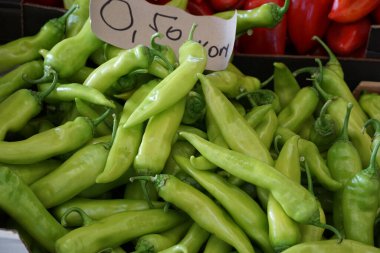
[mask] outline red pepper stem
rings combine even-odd
[[[349,121],[350,115],[353,107],[352,103],[348,103],[347,105],[347,109],[343,124],[340,135],[338,136],[337,140],[348,141],[349,139],[348,131]]]
[[[71,208],[67,209],[61,218],[61,224],[65,227],[67,227],[67,219],[66,221],[67,216],[73,212],[74,212],[78,213],[82,220],[82,226],[86,226],[92,223],[93,221],[93,219],[89,216],[88,216],[86,212],[84,212],[81,208],[77,207],[69,207]]]

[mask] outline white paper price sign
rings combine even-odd
[[[98,37],[108,43],[121,48],[128,49],[140,44],[149,46],[151,37],[154,33],[159,32],[164,37],[156,42],[169,45],[178,53],[178,49],[188,38],[189,33],[193,24],[197,24],[193,39],[203,45],[208,53],[208,63],[206,68],[209,70],[221,70],[225,69],[232,54],[235,39],[236,25],[236,14],[233,18],[226,20],[212,16],[195,16],[175,7],[158,5],[151,4],[144,0],[91,0],[90,7],[90,14],[92,30]]]

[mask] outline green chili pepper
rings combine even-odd
[[[203,253],[230,253],[232,249],[232,246],[220,239],[214,235],[210,235],[210,236],[205,245]]]
[[[259,138],[264,145],[269,150],[273,141],[274,136],[276,129],[278,125],[278,119],[276,114],[274,110],[272,109],[268,111],[268,112],[263,119],[263,121],[254,129],[257,133]]]
[[[312,74],[312,78],[314,81],[314,86],[317,80],[319,85],[321,89],[332,96],[336,96],[341,98],[346,101],[351,102],[353,105],[352,117],[357,119],[362,125],[368,118],[367,116],[360,107],[358,101],[354,96],[348,85],[342,77],[337,74],[336,69],[332,69],[327,67],[318,66],[320,67],[307,67],[297,70],[292,74],[297,75],[301,73],[308,72]],[[316,59],[318,61],[319,65],[320,63],[319,59]]]
[[[278,95],[280,102],[281,108],[283,108],[287,106],[293,98],[294,98],[301,88],[298,82],[293,74],[290,70],[284,63],[278,62],[274,62],[273,64],[274,68],[273,79],[273,88],[274,92]]]
[[[216,199],[227,211],[235,221],[244,231],[248,236],[252,239],[262,248],[264,252],[274,252],[270,244],[268,234],[268,224],[266,215],[257,202],[255,201],[247,194],[237,186],[232,185],[219,175],[213,172],[203,171],[197,170],[197,168],[192,166],[189,159],[181,156],[176,156],[175,159],[181,168],[192,177]]]
[[[276,26],[283,18],[288,9],[290,4],[290,0],[286,0],[282,7],[274,3],[266,3],[256,8],[249,10],[237,10],[237,17],[236,34],[239,35],[244,33],[253,28],[262,27],[266,27],[270,28]],[[228,19],[233,17],[235,13],[235,10],[227,10],[229,11],[218,12],[213,15],[221,18]]]
[[[335,55],[332,51],[322,39],[317,36],[313,36],[312,39],[317,41],[324,49],[328,55],[329,59],[325,65],[326,68],[330,68],[329,69],[334,71],[340,78],[344,78],[344,72],[342,67],[339,61]]]
[[[90,18],[88,18],[86,22],[78,34],[72,37],[66,38],[58,43],[52,48],[50,50],[42,49],[40,51],[44,58],[44,75],[40,78],[36,80],[30,80],[31,82],[38,83],[44,82],[50,80],[51,76],[64,79],[69,77],[74,74],[86,65],[89,55],[95,50],[102,45],[103,42],[92,32]],[[28,76],[27,79],[31,79]]]
[[[173,175],[165,174],[158,174],[153,177],[151,176],[146,176],[132,177],[131,180],[140,178],[154,182],[160,197],[166,201],[174,205],[188,214],[200,227],[213,234],[235,247],[239,252],[255,252],[247,236],[225,211],[221,208],[211,199],[206,195],[192,186],[182,181]]]
[[[78,6],[78,8],[67,18],[66,23],[66,37],[72,37],[79,33],[86,22],[89,16],[89,12],[90,2],[89,0],[76,0],[72,3]]]
[[[299,145],[300,155],[305,158],[305,162],[310,169],[311,173],[322,186],[331,191],[336,191],[342,188],[342,183],[338,181],[333,178],[327,165],[325,160],[319,151],[317,146],[312,142],[302,138],[299,141]]]
[[[135,245],[135,249],[134,253],[146,253],[163,251],[173,246],[181,240],[186,234],[193,223],[192,221],[188,221],[181,224],[161,233],[149,234],[144,235],[138,238]]]
[[[220,145],[224,147],[228,147],[228,145],[224,139],[218,126],[213,116],[210,112],[206,110],[205,121],[207,132],[207,139],[212,142],[216,144]],[[193,156],[190,161],[192,165],[196,168],[200,170],[210,170],[215,169],[218,167],[216,165],[212,163],[202,156],[195,157]]]
[[[58,18],[51,19],[44,24],[40,29],[38,33],[32,36],[23,37],[9,42],[0,46],[0,53],[1,57],[0,62],[0,73],[4,72],[20,64],[23,64],[30,61],[35,60],[40,58],[39,50],[42,48],[49,49],[51,48],[60,41],[64,38],[65,30],[65,26],[66,20],[72,13],[77,7],[74,4],[65,14]]]
[[[246,120],[247,120],[251,127],[255,129],[263,120],[264,119],[266,114],[271,110],[272,110],[272,105],[270,104],[266,104],[259,106],[255,106],[249,110],[245,116],[244,116]]]
[[[166,249],[159,251],[159,253],[173,253],[180,252],[195,253],[199,252],[203,245],[208,239],[210,235],[208,231],[204,229],[195,222],[193,222],[193,223],[185,235],[181,240],[181,241],[174,245]]]
[[[154,69],[150,69],[150,67],[156,58],[163,59],[163,57],[158,50],[153,49],[142,45],[138,45],[134,47],[127,50],[123,50],[116,56],[108,60],[96,68],[88,77],[84,82],[83,85],[92,87],[98,90],[103,93],[107,92],[118,79],[134,71],[141,69],[148,69],[148,72],[154,71]],[[171,66],[170,62],[166,64]]]
[[[118,199],[92,199],[79,197],[75,197],[57,206],[51,210],[51,212],[57,220],[61,220],[62,218],[70,208],[75,207],[79,208],[85,212],[89,217],[95,220],[99,220],[117,213],[128,211],[133,211],[144,210],[149,209],[149,206],[145,200]],[[73,212],[65,216],[66,225],[70,227],[79,226],[82,222],[80,215],[75,212]],[[153,202],[153,204],[156,208],[160,208],[164,206],[164,202]]]
[[[380,251],[378,248],[364,244],[354,240],[345,239],[341,243],[337,243],[336,240],[331,239],[329,240],[325,240],[310,242],[301,243],[294,246],[282,252],[285,253],[332,253],[330,252],[339,253],[354,253],[358,252],[375,253],[379,253]]]
[[[23,74],[26,74],[32,78],[37,78],[42,74],[43,68],[42,61],[38,60],[30,61],[19,66],[0,77],[0,101],[2,101],[14,92],[20,89],[26,88],[30,88],[31,85],[23,79]]]
[[[77,98],[87,102],[108,107],[115,108],[115,104],[111,100],[106,97],[102,93],[95,89],[78,83],[67,83],[63,84],[57,84],[57,87],[52,91],[49,94],[46,98],[46,102],[56,102],[69,101],[73,101]],[[50,85],[49,83],[38,84],[38,88],[40,91],[44,91],[48,89]]]
[[[168,108],[179,101],[186,96],[186,95],[195,85],[198,79],[197,74],[203,72],[206,66],[207,60],[207,54],[205,48],[199,43],[192,40],[194,30],[196,26],[194,25],[190,33],[189,39],[180,46],[179,53],[179,66],[166,77],[156,86],[136,109],[128,119],[124,126],[127,127],[143,122],[152,116]],[[182,83],[179,88],[178,83]]]
[[[49,174],[38,180],[31,185],[31,188],[36,195],[47,209],[48,208],[56,206],[72,198],[82,191],[94,184],[95,184],[95,179],[103,169],[108,155],[109,149],[106,144],[102,143],[87,145],[77,151],[71,156],[60,166]],[[79,178],[82,180],[77,180]]]
[[[326,151],[333,143],[336,140],[338,133],[337,127],[333,117],[327,113],[328,106],[334,101],[330,99],[325,102],[320,111],[318,118],[314,122],[308,138],[311,141],[316,144],[320,152]]]
[[[247,121],[235,108],[229,99],[219,90],[212,85],[211,81],[207,79],[207,76],[199,73],[199,77],[205,97],[207,109],[212,115],[222,134],[226,142],[231,149],[238,151],[256,158],[269,164],[273,164],[273,160],[268,149],[265,146],[259,138],[255,130],[249,125]]]
[[[342,195],[342,202],[343,224],[346,238],[358,241],[370,245],[374,245],[374,226],[378,208],[379,208],[379,199],[378,194],[380,190],[380,183],[378,177],[378,168],[376,160],[377,153],[380,146],[380,142],[376,142],[376,144],[372,151],[369,165],[364,169],[357,173],[345,185]]]
[[[25,184],[23,180],[16,175],[11,169],[4,167],[0,167],[0,208],[6,212],[11,217],[40,244],[50,252],[54,252],[54,245],[56,241],[67,233],[67,230],[58,223],[55,219],[42,204],[29,187]]]
[[[195,154],[196,150],[195,149],[191,144],[186,141],[185,141],[178,140],[172,145],[171,152],[167,161],[165,167],[162,172],[162,173],[166,174],[177,175],[180,171],[181,173],[181,169],[175,160],[174,157],[178,155],[190,158],[191,156]]]
[[[161,173],[170,154],[171,147],[184,113],[186,100],[182,99],[171,107],[151,117],[146,125],[138,151],[134,159],[133,164],[134,169],[137,175],[153,175]],[[160,128],[165,130],[163,131],[156,131]]]
[[[99,183],[103,183],[110,182],[116,179],[128,170],[133,163],[143,136],[143,124],[139,124],[128,128],[123,127],[128,118],[141,102],[158,83],[159,79],[155,79],[139,87],[130,98],[125,102],[111,148],[103,172],[97,177],[96,182]]]
[[[251,92],[260,88],[261,84],[257,78],[236,73],[232,71],[228,70],[222,70],[220,71],[215,71],[210,73],[206,75],[209,80],[213,83],[213,85],[223,92],[227,97],[231,98],[235,98],[243,92]]]
[[[25,184],[30,185],[34,182],[46,175],[57,168],[61,163],[61,162],[55,159],[49,159],[39,162],[31,164],[8,164],[0,163],[0,167],[4,167],[8,168],[14,172],[22,180]]]
[[[340,134],[332,145],[327,152],[327,165],[330,171],[333,178],[344,185],[362,169],[362,165],[359,153],[351,142],[348,135],[348,129],[349,119],[352,108],[352,104],[348,102],[347,106],[347,110],[342,129]],[[342,201],[342,196],[344,188],[335,192],[334,192],[333,215],[334,225],[344,234],[343,217],[343,209],[344,208]]]
[[[380,95],[377,93],[376,93],[365,92],[361,94],[359,98],[359,103],[361,107],[364,111],[369,117],[370,118],[380,120]]]
[[[40,133],[34,135],[24,140],[9,142],[4,141],[0,143],[0,162],[15,164],[28,164],[37,162],[62,154],[75,150],[82,146],[93,137],[93,127],[109,113],[108,110],[104,115],[92,121],[86,117],[79,117],[72,121],[67,122],[64,124]]]
[[[74,118],[78,116],[86,117],[92,119],[99,117],[99,113],[93,108],[92,109],[91,104],[85,102],[78,98],[75,98],[75,107],[73,108]],[[112,132],[111,127],[104,121],[100,122],[99,123],[99,124],[95,126],[94,131],[94,136],[99,136],[110,135]]]
[[[148,210],[127,211],[111,215],[86,226],[77,228],[58,239],[55,245],[55,252],[60,253],[68,252],[73,253],[99,252],[102,250],[110,248],[114,248],[148,233],[159,233],[171,228],[179,224],[185,220],[185,216],[178,212],[173,210],[153,209],[146,209]]]
[[[352,104],[353,106],[349,121],[348,132],[351,141],[359,153],[364,167],[368,166],[370,158],[371,152],[370,148],[371,144],[371,137],[365,132],[362,133],[361,130],[365,122],[361,119],[358,111],[356,106],[357,102]],[[327,109],[329,114],[332,116],[337,125],[338,129],[342,129],[346,110],[347,102],[350,101],[340,97],[334,96],[326,92],[320,85],[320,78],[314,78],[314,85],[320,94],[325,100],[332,99],[332,102]],[[380,160],[380,154],[379,157]]]
[[[278,123],[282,126],[288,128],[293,131],[297,133],[300,129],[305,121],[313,114],[317,107],[319,100],[318,92],[312,87],[307,86],[300,89],[295,96],[289,103],[286,107],[282,108],[282,109],[278,114]]]
[[[42,111],[43,107],[42,102],[45,98],[55,87],[54,81],[45,91],[37,92],[27,89],[21,89],[16,91],[0,103],[0,140],[4,140],[7,132],[16,132],[22,129],[27,123],[31,119],[36,116]]]
[[[268,201],[267,210],[269,229],[269,236],[271,244],[275,252],[280,252],[300,242],[301,238],[300,230],[298,224],[287,215],[277,200],[270,194]],[[275,168],[294,182],[300,184],[301,178],[301,170],[299,158],[298,142],[300,138],[297,134],[286,141],[283,146],[275,163]]]
[[[236,151],[231,150],[221,147],[191,133],[181,132],[180,135],[187,139],[203,156],[221,168],[238,177],[259,187],[269,190],[270,192],[280,204],[289,217],[300,223],[304,223],[311,224],[319,222],[319,211],[317,202],[312,194],[300,185],[294,182],[268,164],[259,160]]]

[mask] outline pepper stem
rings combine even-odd
[[[344,238],[339,230],[334,227],[334,226],[320,222],[315,222],[312,224],[311,225],[325,229],[329,230],[335,234],[337,236],[338,244],[342,242]]]
[[[314,87],[322,97],[326,100],[334,100],[335,98],[335,96],[328,93],[321,88],[320,83],[322,82],[323,78],[323,67],[321,62],[320,59],[316,59],[317,64],[318,63],[320,71],[317,73],[319,74],[315,73],[314,72],[314,76],[317,76],[313,78],[313,85]]]
[[[156,59],[163,61],[166,66],[167,66],[169,73],[173,71],[175,67],[171,64],[163,54],[158,50],[153,48],[149,48],[150,54],[150,56],[151,62]]]
[[[188,40],[191,40],[189,41],[193,40],[195,29],[196,29],[198,25],[195,23],[193,23],[191,28],[190,31],[189,35]]]
[[[339,136],[337,139],[337,140],[348,141],[349,139],[348,131],[349,121],[350,115],[353,107],[352,103],[349,102],[347,105],[346,115],[345,116],[343,124],[340,135]]]
[[[380,141],[375,141],[377,142],[374,142],[372,146],[373,146],[372,153],[371,151],[370,161],[368,166],[365,170],[366,173],[372,175],[376,174],[377,170],[377,154],[380,147]]]
[[[166,47],[162,45],[157,43],[155,40],[157,39],[155,38],[162,38],[163,36],[162,34],[157,32],[158,33],[153,34],[151,38],[150,43],[152,48],[157,50],[160,51],[164,49]]]
[[[47,75],[51,76],[49,75],[53,76],[53,79],[51,84],[48,89],[47,89],[44,91],[38,93],[38,98],[40,102],[46,98],[56,87],[58,82],[58,73],[54,70],[50,68],[49,69],[49,74]]]
[[[62,23],[65,23],[67,18],[76,10],[79,9],[79,5],[77,4],[73,4],[62,16],[58,18],[58,21]]]
[[[329,60],[326,65],[331,67],[333,66],[337,68],[333,69],[338,72],[339,75],[343,75],[343,72],[341,68],[341,65],[336,56],[332,51],[327,45],[328,44],[324,43],[322,39],[321,39],[317,36],[313,36],[312,39],[318,42],[324,49],[327,53],[329,57]]]
[[[67,216],[73,212],[75,212],[79,214],[82,220],[82,226],[86,226],[92,223],[93,221],[93,220],[89,215],[88,217],[87,213],[80,208],[78,207],[69,207],[71,208],[67,209],[61,218],[61,224],[65,227],[69,226],[68,225],[67,220]]]
[[[320,135],[325,136],[332,134],[335,130],[335,122],[331,121],[333,120],[327,116],[327,110],[329,106],[333,101],[334,100],[330,99],[325,102],[320,111],[319,116],[316,120],[314,124],[314,128]]]
[[[109,115],[113,110],[112,108],[108,108],[104,113],[97,118],[93,120],[92,121],[94,126],[96,126],[100,124],[100,123],[104,121],[105,118],[109,116]]]
[[[281,17],[286,14],[288,10],[290,5],[290,0],[285,0],[284,4],[280,9],[279,7],[278,13],[280,17],[281,15]]]

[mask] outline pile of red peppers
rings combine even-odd
[[[251,54],[275,54],[320,55],[325,53],[316,41],[311,39],[315,35],[323,39],[334,53],[339,56],[354,57],[364,57],[370,31],[371,25],[380,24],[380,0],[292,0],[288,11],[281,22],[275,28],[258,28],[253,30],[251,34],[245,34],[238,38],[236,42],[236,50],[238,53]],[[255,8],[267,2],[274,2],[279,5],[283,5],[284,0],[189,0],[188,4],[187,11],[195,15],[211,15],[217,12],[234,9],[250,9]],[[169,0],[148,0],[149,2],[157,4],[164,4]]]
[[[370,31],[371,25],[380,24],[380,0],[292,0],[288,11],[279,24],[273,28],[257,28],[249,34],[245,34],[236,39],[236,52],[246,54],[265,54],[276,55],[287,54],[310,55],[320,55],[326,52],[320,48],[318,43],[311,38],[316,35],[324,40],[332,51],[338,56],[357,57],[364,57]],[[188,0],[187,11],[194,15],[213,15],[213,13],[236,9],[245,10],[255,8],[267,2],[273,2],[279,5],[283,5],[284,0]],[[60,0],[25,0],[25,2],[39,3],[45,5],[50,5],[59,6]],[[148,2],[161,5],[165,4],[170,0],[147,0]]]

